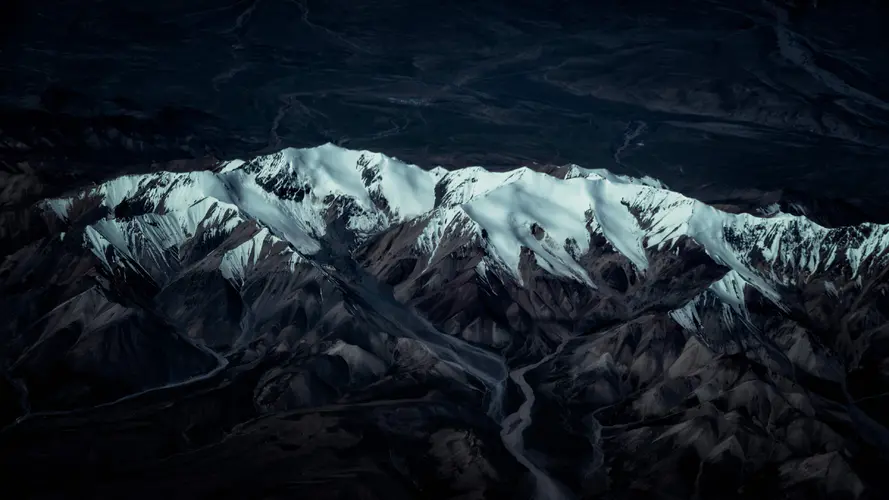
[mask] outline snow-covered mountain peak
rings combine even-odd
[[[161,267],[181,242],[197,234],[226,234],[245,221],[253,221],[302,255],[310,256],[322,249],[325,238],[342,238],[342,233],[328,234],[334,226],[350,232],[353,245],[405,223],[422,226],[411,245],[431,261],[445,241],[482,247],[487,263],[520,281],[522,249],[529,250],[539,266],[551,274],[593,285],[579,258],[589,252],[594,235],[602,236],[642,274],[649,268],[649,253],[667,251],[683,236],[697,242],[712,258],[734,270],[741,279],[777,301],[779,287],[817,272],[841,272],[853,279],[863,266],[884,265],[889,241],[888,226],[868,225],[852,228],[826,229],[803,217],[779,214],[768,217],[727,213],[667,189],[662,183],[649,178],[637,179],[569,164],[558,178],[526,167],[496,173],[479,166],[450,171],[440,168],[425,170],[379,153],[350,150],[329,144],[313,148],[284,150],[247,161],[230,161],[215,171],[183,173],[161,172],[117,178],[69,198],[46,201],[45,207],[67,222],[77,201],[92,200],[114,212],[124,203],[140,207],[92,225],[89,238],[103,255],[108,245],[135,259],[148,256]]]
[[[442,169],[426,171],[415,165],[408,164],[382,154],[368,151],[353,151],[330,144],[305,149],[287,148],[278,153],[258,158],[249,163],[240,162],[233,166],[231,162],[220,172],[224,176],[238,178],[239,174],[251,177],[272,194],[301,201],[305,197],[317,203],[330,203],[331,199],[342,198],[350,200],[368,212],[383,211],[397,220],[406,220],[429,212],[432,208],[434,188],[437,181],[446,172]]]
[[[573,241],[581,255],[588,252],[591,238],[587,213],[595,213],[598,226],[614,245],[643,270],[647,262],[632,233],[638,230],[638,224],[627,211],[614,211],[606,204],[597,205],[597,191],[601,186],[583,179],[562,180],[529,170],[521,171],[509,182],[465,204],[464,208],[471,218],[476,221],[487,231],[488,239],[500,259],[509,269],[518,274],[519,259],[522,247],[531,249],[537,257],[538,264],[551,273],[589,281],[587,273],[569,252],[566,245]],[[536,235],[529,229],[535,226],[542,228]]]
[[[249,162],[228,162],[218,173],[234,193],[243,209],[262,221],[304,253],[315,253],[320,247],[317,241],[325,236],[330,225],[338,221],[360,241],[392,226],[428,213],[433,208],[436,179],[445,173],[442,169],[430,172],[379,153],[350,150],[328,144],[314,148],[302,149],[289,148],[274,154],[257,158]]]

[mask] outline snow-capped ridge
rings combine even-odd
[[[639,184],[662,189],[669,189],[664,183],[650,176],[645,176],[638,178],[623,175],[615,174],[605,169],[590,169],[574,164],[569,164],[565,179],[578,178],[583,178],[591,180],[603,179],[613,183]]]
[[[290,148],[246,161],[235,160],[224,163],[215,171],[180,173],[165,172],[123,176],[71,197],[45,201],[44,209],[66,222],[76,201],[94,197],[111,210],[125,201],[142,203],[150,213],[95,223],[93,228],[109,246],[163,264],[165,251],[194,236],[202,227],[223,235],[244,221],[253,220],[301,254],[309,256],[320,250],[332,223],[344,227],[360,242],[404,223],[424,225],[413,247],[431,260],[440,254],[442,242],[463,240],[484,249],[487,269],[498,268],[520,282],[522,249],[530,249],[538,265],[550,274],[596,286],[577,259],[589,252],[593,234],[601,235],[614,249],[626,257],[641,274],[647,272],[649,253],[668,250],[683,236],[697,242],[716,261],[729,267],[744,281],[774,301],[780,301],[780,288],[817,273],[851,274],[851,280],[866,267],[885,265],[889,243],[889,226],[867,224],[850,228],[825,228],[800,215],[770,214],[766,217],[727,213],[675,192],[652,178],[638,179],[570,164],[563,179],[524,167],[496,173],[479,166],[450,171],[437,167],[428,171],[376,152],[350,150],[330,144],[308,149]],[[89,244],[99,247],[107,244],[89,236]]]

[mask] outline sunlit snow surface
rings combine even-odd
[[[648,269],[648,252],[669,250],[682,235],[695,240],[715,259],[733,271],[710,289],[732,310],[743,310],[743,287],[749,284],[774,300],[778,300],[777,286],[788,285],[815,273],[836,269],[854,279],[866,266],[885,265],[889,226],[870,224],[846,228],[827,229],[803,217],[771,212],[767,217],[726,213],[667,189],[662,183],[650,178],[637,179],[571,165],[564,180],[523,167],[509,172],[490,172],[480,166],[451,171],[440,168],[425,170],[379,153],[354,151],[329,144],[309,149],[287,149],[271,155],[227,162],[216,172],[171,173],[165,172],[121,177],[72,197],[44,201],[45,210],[66,221],[79,198],[97,198],[112,211],[124,201],[145,208],[135,216],[101,219],[85,231],[85,242],[107,267],[108,247],[135,261],[162,267],[172,251],[197,234],[208,237],[232,232],[238,225],[252,220],[265,230],[223,255],[220,267],[227,279],[238,281],[263,255],[263,248],[277,240],[293,250],[292,262],[320,251],[331,221],[342,221],[358,242],[405,222],[423,225],[414,247],[432,261],[443,242],[459,238],[484,247],[486,256],[479,268],[496,270],[521,284],[519,264],[523,246],[531,250],[539,265],[549,273],[595,286],[577,258],[588,252],[593,234],[601,235],[642,273]],[[693,325],[693,311],[676,312],[687,325]],[[542,235],[532,233],[534,223],[543,230]]]
[[[671,317],[681,326],[688,331],[697,332],[701,330],[703,325],[699,313],[699,309],[712,304],[717,304],[721,307],[722,315],[721,320],[723,324],[730,327],[734,325],[737,318],[743,321],[749,320],[745,299],[745,293],[746,283],[737,271],[731,270],[721,279],[713,283],[708,289],[680,308],[671,312]]]

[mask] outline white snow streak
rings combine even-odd
[[[724,277],[710,285],[707,290],[697,296],[682,307],[671,312],[670,316],[684,329],[691,332],[700,332],[703,326],[699,313],[699,310],[715,304],[719,305],[722,310],[721,320],[723,324],[730,327],[734,325],[737,317],[745,321],[750,319],[745,300],[745,289],[749,285],[736,271],[731,270]]]

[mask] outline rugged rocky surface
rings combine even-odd
[[[299,495],[314,498],[881,498],[889,489],[884,475],[889,447],[887,340],[889,333],[889,226],[870,224],[834,227],[784,211],[779,198],[757,207],[725,204],[716,208],[674,192],[655,179],[627,177],[571,165],[506,170],[419,168],[378,153],[328,146],[288,149],[269,155],[128,176],[19,205],[3,239],[0,302],[8,317],[1,330],[0,466],[28,497],[271,498]]]

